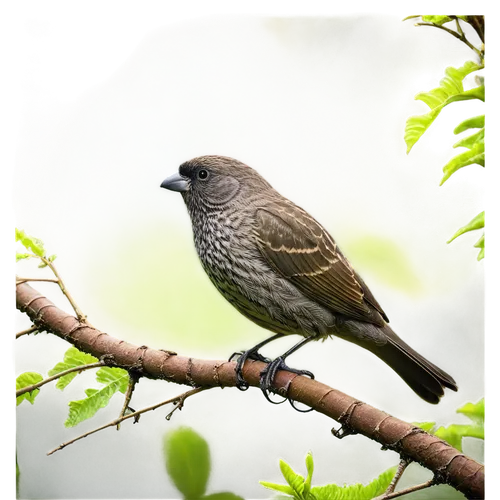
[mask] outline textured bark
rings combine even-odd
[[[359,433],[382,444],[386,448],[393,450],[433,471],[437,481],[449,484],[472,499],[484,498],[484,466],[463,454],[445,442],[414,426],[317,381],[285,371],[279,371],[275,381],[277,392],[309,406],[342,424],[345,431]],[[235,362],[224,361],[202,360],[181,356],[171,352],[133,345],[79,322],[75,317],[59,309],[49,300],[26,283],[17,286],[16,301],[18,310],[27,314],[39,330],[45,330],[62,338],[81,350],[99,358],[105,357],[109,365],[135,371],[138,375],[153,379],[162,379],[179,384],[208,387],[212,386],[231,387],[236,385]],[[243,371],[244,377],[250,385],[258,387],[260,371],[266,366],[260,361],[246,361]]]

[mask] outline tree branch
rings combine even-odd
[[[129,406],[129,405],[136,385],[138,381],[138,377],[135,372],[129,372],[129,383],[127,387],[127,390],[121,412],[119,418],[124,417],[127,413],[127,412],[131,413],[135,411]],[[121,419],[117,426],[117,430],[120,430],[120,425]]]
[[[22,336],[30,334],[38,331],[37,327],[35,326],[33,326],[29,328],[24,330],[17,333],[16,334],[16,339],[20,338]]]
[[[386,498],[387,496],[388,495],[393,493],[400,479],[404,472],[411,462],[405,459],[401,459],[394,477],[382,498]]]
[[[134,423],[137,422],[141,414],[154,410],[162,406],[172,403],[176,403],[176,407],[174,409],[169,415],[174,411],[179,408],[179,402],[183,402],[189,397],[206,389],[207,388],[196,388],[167,400],[131,413],[126,414],[122,414],[117,418],[106,424],[87,432],[59,445],[59,446],[48,452],[47,455],[51,455],[71,444],[107,428],[115,426],[119,429],[120,423],[130,418],[134,418]]]
[[[434,472],[434,483],[448,483],[471,499],[484,498],[484,466],[463,454],[442,440],[414,426],[315,380],[285,371],[279,371],[274,384],[276,392],[309,406],[315,410],[339,422],[350,431],[358,433],[378,442],[384,447],[395,451],[408,460],[415,461]],[[162,379],[179,384],[204,388],[213,387],[232,387],[236,386],[235,362],[202,360],[177,355],[171,352],[136,346],[113,337],[79,321],[74,317],[61,310],[29,285],[24,283],[17,286],[16,300],[17,308],[28,315],[38,330],[45,330],[56,335],[74,345],[79,349],[100,358],[104,355],[110,356],[113,365],[128,369],[137,370],[140,375],[152,379]],[[246,361],[242,373],[250,386],[259,387],[260,373],[266,364],[259,361]]]
[[[381,496],[374,499],[375,500],[388,500],[402,496],[407,494],[434,486],[438,483],[433,479],[426,482],[400,490],[396,492],[387,493]],[[480,497],[483,498],[485,497]]]
[[[75,372],[82,372],[89,369],[106,366],[106,364],[104,361],[100,361],[94,363],[73,367],[64,371],[60,372],[37,383],[21,388],[16,391],[16,397],[39,388],[40,387],[46,384],[62,377],[70,373]]]

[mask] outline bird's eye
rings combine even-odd
[[[202,169],[198,171],[198,178],[202,180],[204,180],[208,178],[208,171],[204,169]]]

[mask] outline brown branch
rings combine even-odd
[[[409,461],[405,459],[401,459],[394,477],[387,489],[384,495],[382,495],[382,498],[387,498],[387,495],[392,494],[394,491],[401,477],[406,469],[409,465],[410,463]]]
[[[51,270],[54,277],[50,278],[43,278],[35,276],[24,276],[21,274],[14,274],[14,285],[16,286],[28,281],[37,281],[57,283],[61,291],[68,301],[75,312],[78,319],[83,323],[91,327],[95,326],[86,318],[85,314],[68,287],[57,267],[53,261],[39,255],[29,254],[35,259],[37,259],[47,266]]]
[[[120,423],[128,419],[133,418],[135,423],[138,419],[140,415],[146,412],[151,411],[170,403],[175,403],[180,401],[184,402],[189,397],[207,388],[196,388],[170,399],[128,414],[119,417],[104,425],[89,431],[70,440],[60,445],[47,453],[47,455],[50,455],[77,441],[96,433],[107,428],[115,426],[119,429]]]
[[[138,381],[138,378],[135,372],[129,372],[129,381],[126,392],[123,405],[119,417],[124,417],[127,413],[127,411],[133,412],[134,410],[129,407],[130,402],[136,385]],[[120,421],[117,425],[117,430],[121,429],[120,428]]]
[[[38,328],[35,326],[33,326],[29,328],[24,330],[17,333],[16,334],[16,339],[20,338],[22,336],[30,334],[38,331]]]
[[[68,374],[76,371],[81,372],[93,368],[105,366],[107,364],[103,361],[99,361],[94,363],[73,367],[64,371],[60,372],[37,383],[22,388],[16,391],[16,397],[26,393],[35,390],[44,385],[62,377]]]
[[[19,284],[27,282],[45,282],[58,283],[59,281],[58,279],[52,278],[32,278],[20,277],[16,277],[16,284]]]
[[[402,496],[407,494],[434,486],[437,484],[435,480],[436,479],[432,479],[427,482],[412,486],[396,492],[386,493],[381,496],[374,499],[375,500],[388,500]],[[475,498],[477,497],[472,497]]]
[[[388,414],[317,381],[285,371],[279,371],[274,384],[277,392],[306,405],[339,422],[350,431],[358,433],[378,442],[384,447],[395,451],[405,458],[419,463],[433,472],[435,483],[448,483],[471,499],[484,498],[484,466],[463,454],[444,441],[425,432],[421,429]],[[232,387],[236,385],[235,362],[202,360],[177,355],[167,351],[157,350],[143,346],[139,347],[113,337],[79,321],[74,317],[57,308],[54,304],[26,283],[17,287],[16,300],[18,309],[27,314],[39,330],[46,330],[64,339],[81,350],[99,358],[104,355],[110,356],[114,365],[127,369],[138,370],[141,376],[153,379],[162,379],[179,384],[203,387]],[[250,386],[259,387],[260,373],[266,365],[259,361],[249,361],[244,364],[243,375]]]

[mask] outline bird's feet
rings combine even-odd
[[[271,360],[263,356],[256,350],[251,350],[243,352],[238,352],[234,353],[230,356],[229,361],[237,360],[236,368],[235,369],[237,381],[236,382],[236,386],[240,391],[245,391],[249,388],[249,384],[243,379],[242,371],[244,364],[247,359],[265,362],[270,364]]]
[[[293,400],[287,397],[280,401],[273,401],[270,397],[271,392],[275,393],[273,387],[273,383],[278,371],[281,370],[285,370],[300,375],[305,375],[314,380],[314,374],[309,371],[291,368],[286,365],[283,357],[278,357],[267,365],[260,375],[260,388],[268,401],[274,404],[280,404],[287,400],[288,400],[294,409],[300,412],[307,412],[312,411],[312,407],[305,410],[298,408]]]

